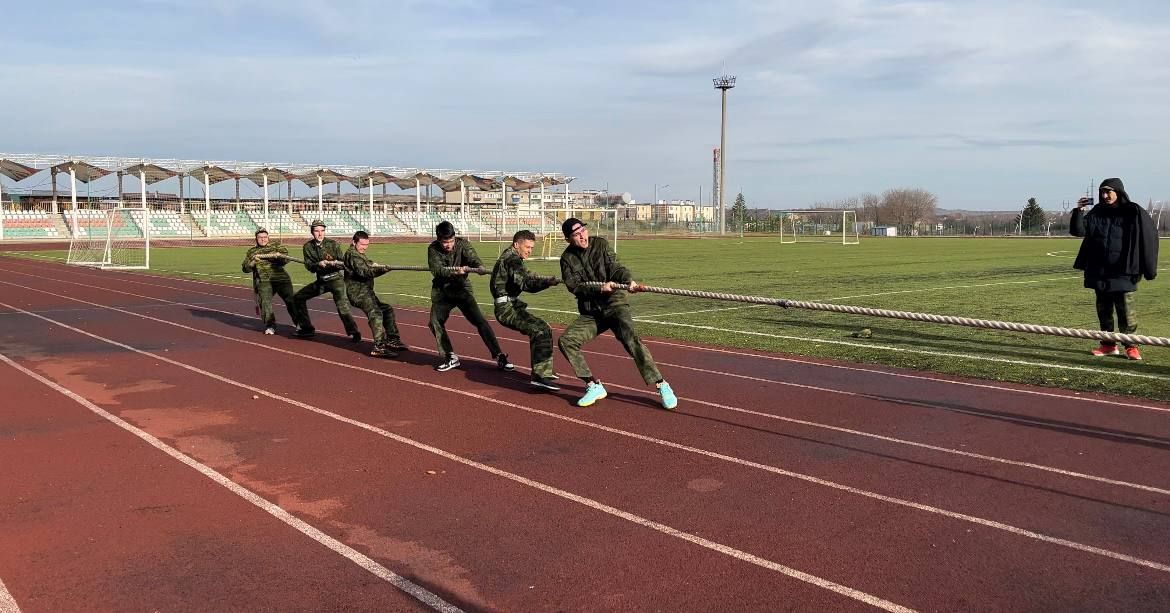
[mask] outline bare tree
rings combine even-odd
[[[920,188],[899,188],[887,190],[883,193],[879,208],[883,223],[897,225],[900,231],[908,233],[920,222],[933,222],[936,215],[937,197],[928,191]]]
[[[880,209],[881,205],[881,199],[876,193],[868,192],[863,194],[858,198],[860,203],[858,215],[859,221],[877,224],[881,221]]]

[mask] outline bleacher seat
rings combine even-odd
[[[43,211],[3,211],[4,238],[56,238],[60,237],[58,229],[50,213]]]
[[[171,237],[189,237],[194,233],[183,220],[181,215],[177,211],[167,210],[152,210],[150,216],[151,236],[160,238]],[[145,222],[141,210],[132,210],[133,219],[140,227]]]
[[[242,211],[212,211],[209,225],[207,221],[206,212],[195,212],[192,217],[203,230],[206,236],[252,236],[258,227],[256,223],[251,220],[247,214]]]
[[[247,215],[258,227],[263,227],[268,230],[270,234],[294,236],[304,235],[308,237],[309,229],[306,223],[296,218],[286,210],[278,210],[270,209],[266,222],[263,211],[257,210],[248,210]]]

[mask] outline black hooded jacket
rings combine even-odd
[[[1118,292],[1134,291],[1140,279],[1153,280],[1157,275],[1158,237],[1152,219],[1142,207],[1130,200],[1120,179],[1110,178],[1102,182],[1101,187],[1111,187],[1118,195],[1117,205],[1097,204],[1086,214],[1082,208],[1073,210],[1070,222],[1071,235],[1084,237],[1073,267],[1084,271],[1084,287],[1101,291]]]

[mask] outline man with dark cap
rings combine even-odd
[[[265,327],[264,334],[270,335],[275,334],[275,315],[272,308],[272,299],[275,292],[284,302],[294,326],[300,325],[300,319],[294,305],[294,292],[290,276],[285,269],[288,260],[279,256],[287,256],[287,248],[281,244],[279,240],[271,241],[268,230],[261,228],[254,233],[255,245],[247,251],[245,259],[242,264],[242,272],[252,272],[253,285],[260,316]]]
[[[633,359],[645,382],[657,385],[663,408],[674,409],[677,405],[677,399],[670,385],[663,379],[650,353],[635,332],[626,291],[614,287],[615,283],[628,284],[630,292],[640,292],[640,286],[634,281],[630,272],[619,260],[604,238],[598,237],[590,238],[586,224],[577,218],[568,218],[561,226],[569,245],[560,257],[561,277],[567,289],[577,297],[579,317],[565,329],[558,341],[558,346],[573,368],[577,376],[587,383],[586,393],[577,402],[578,406],[589,406],[597,400],[607,397],[607,393],[600,380],[593,375],[582,354],[582,345],[610,329]],[[586,287],[585,282],[600,282],[601,287]]]
[[[558,283],[556,277],[538,277],[530,274],[523,261],[531,256],[535,242],[535,236],[531,230],[520,230],[514,234],[512,245],[501,254],[494,267],[491,276],[490,288],[494,301],[495,318],[501,324],[508,328],[524,333],[530,340],[532,371],[531,386],[544,390],[556,391],[560,389],[553,381],[556,377],[553,366],[552,333],[550,326],[544,321],[528,312],[526,303],[518,297],[523,292],[539,292]]]
[[[429,327],[436,339],[441,361],[434,368],[443,373],[461,365],[458,356],[454,354],[451,341],[445,325],[453,309],[458,308],[474,326],[501,370],[512,371],[514,366],[502,351],[491,327],[477,305],[468,276],[468,270],[482,268],[482,263],[469,241],[455,236],[455,228],[450,222],[444,220],[435,226],[436,238],[428,247],[428,266],[433,276]]]
[[[352,306],[361,309],[366,315],[374,342],[370,355],[376,357],[397,357],[397,352],[406,350],[407,346],[402,342],[392,307],[378,299],[374,287],[375,278],[385,274],[391,270],[388,266],[374,264],[366,254],[371,240],[367,232],[358,230],[353,236],[352,244],[346,252],[344,260],[346,272],[346,294]]]
[[[351,314],[349,301],[346,293],[343,254],[340,245],[331,239],[325,238],[326,226],[322,220],[314,220],[311,224],[312,239],[304,244],[302,254],[305,268],[316,275],[316,279],[297,292],[293,298],[295,306],[302,319],[301,325],[294,335],[301,338],[308,338],[315,335],[315,330],[312,324],[307,305],[308,300],[329,292],[334,300],[337,312],[343,324],[346,333],[354,343],[361,340],[361,335]]]
[[[1133,297],[1140,279],[1153,280],[1157,275],[1158,236],[1151,217],[1141,206],[1131,201],[1120,178],[1108,178],[1100,184],[1098,204],[1086,213],[1085,208],[1093,203],[1090,197],[1081,198],[1071,216],[1070,233],[1083,239],[1073,267],[1084,271],[1084,287],[1095,290],[1097,313],[1101,330],[1113,332],[1115,312],[1120,333],[1134,334],[1138,326]],[[1119,355],[1116,343],[1103,341],[1091,353],[1096,356]],[[1136,344],[1125,343],[1125,356],[1132,360],[1142,359]]]

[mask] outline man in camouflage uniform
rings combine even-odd
[[[445,326],[452,309],[459,308],[467,320],[475,326],[480,336],[501,369],[510,371],[515,368],[502,351],[492,329],[477,305],[467,276],[469,269],[482,268],[482,263],[472,246],[466,239],[456,237],[454,226],[448,221],[443,221],[436,226],[436,239],[428,247],[428,266],[433,275],[429,326],[437,341],[441,361],[434,369],[443,372],[459,367],[460,361],[455,354]]]
[[[300,319],[294,305],[293,296],[294,292],[291,279],[285,267],[288,260],[277,257],[266,258],[256,256],[275,254],[287,256],[287,248],[278,241],[270,241],[268,230],[261,228],[255,232],[255,246],[249,249],[242,264],[242,271],[252,273],[254,291],[261,319],[265,327],[264,334],[270,335],[275,334],[275,315],[272,308],[273,294],[279,295],[285,304],[294,325],[300,325]]]
[[[320,220],[314,220],[311,224],[312,239],[303,245],[303,259],[305,268],[316,275],[316,279],[297,292],[293,297],[295,306],[302,319],[301,326],[293,335],[303,338],[315,336],[315,330],[312,324],[307,305],[308,300],[327,292],[331,294],[334,300],[338,314],[350,339],[354,342],[360,341],[361,337],[356,324],[351,314],[345,286],[343,255],[340,245],[331,239],[325,238],[325,223]]]
[[[351,305],[365,312],[375,345],[369,355],[376,357],[397,357],[397,351],[403,351],[408,348],[401,340],[392,307],[378,299],[374,289],[374,279],[390,271],[389,267],[372,263],[366,254],[370,241],[369,235],[364,231],[357,231],[354,235],[352,244],[345,253],[344,260],[346,271],[346,293]]]
[[[526,303],[519,299],[521,292],[539,292],[558,283],[556,277],[538,277],[530,274],[523,262],[531,256],[536,236],[529,230],[521,230],[514,235],[512,245],[504,251],[494,266],[489,287],[494,300],[495,319],[501,324],[508,328],[524,333],[530,340],[532,371],[531,386],[555,392],[560,389],[553,381],[556,377],[553,365],[552,342],[552,331],[548,324],[528,312]]]
[[[600,380],[593,375],[581,352],[582,346],[607,330],[611,330],[633,359],[646,384],[657,384],[663,408],[672,409],[677,406],[677,399],[669,384],[663,379],[650,353],[635,332],[626,291],[614,287],[615,283],[628,284],[630,293],[641,291],[629,270],[622,265],[606,240],[600,237],[590,238],[586,224],[579,219],[569,218],[562,225],[563,234],[570,243],[560,258],[562,277],[567,289],[577,297],[579,317],[565,329],[558,341],[559,348],[573,367],[576,375],[587,383],[586,393],[577,402],[578,406],[589,406],[597,400],[607,397],[607,393]],[[583,286],[584,282],[601,282],[600,288]]]

